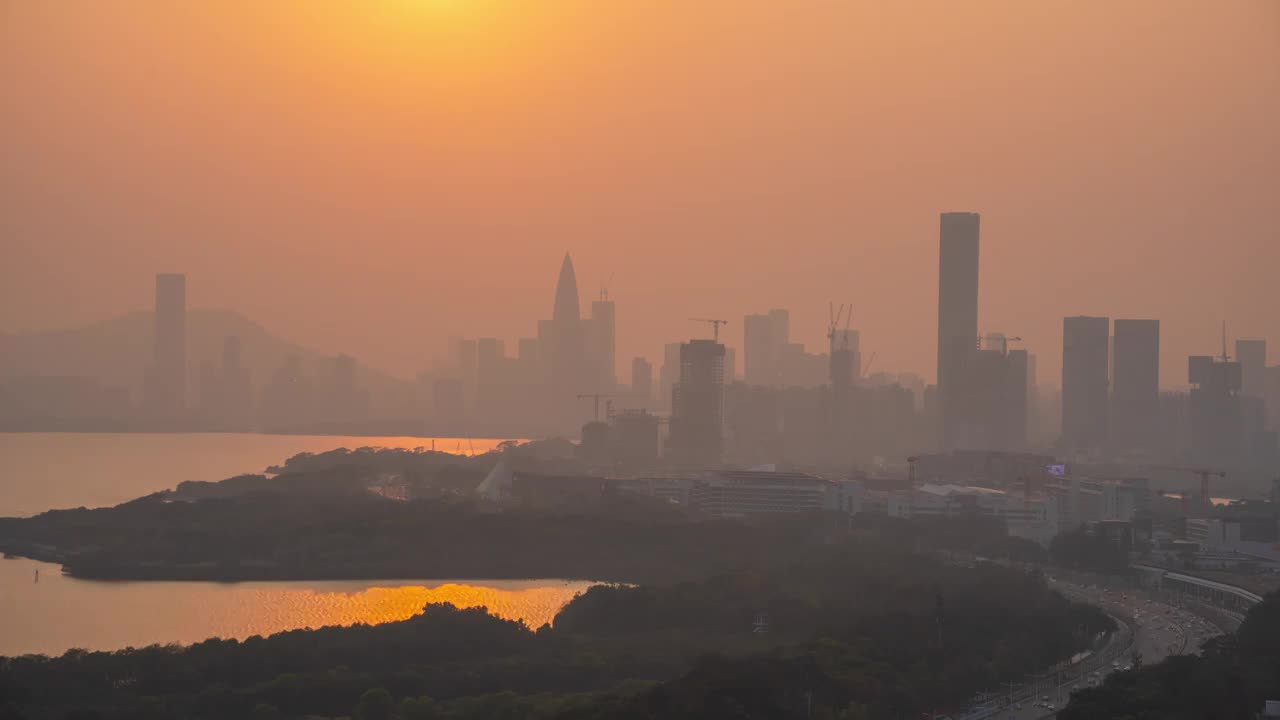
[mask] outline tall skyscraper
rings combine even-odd
[[[670,424],[670,449],[672,458],[689,464],[705,466],[718,464],[721,457],[723,440],[723,413],[724,409],[723,380],[725,347],[712,340],[693,340],[680,346],[680,378],[672,392],[672,412]]]
[[[590,327],[590,347],[591,361],[595,371],[596,387],[600,392],[610,392],[616,386],[616,351],[615,304],[613,300],[602,299],[592,301]]]
[[[159,416],[172,416],[182,413],[185,409],[187,349],[186,326],[186,286],[184,274],[162,273],[156,275],[155,288],[155,327],[153,364],[147,376],[145,400],[151,414]]]
[[[725,351],[724,370],[724,383],[731,384],[737,379],[736,356],[736,352],[734,348],[726,347]]]
[[[1064,317],[1062,384],[1062,439],[1065,447],[1076,450],[1087,450],[1102,447],[1108,439],[1108,365],[1110,338],[1108,317]]]
[[[553,420],[563,426],[574,424],[578,416],[576,394],[596,391],[596,373],[590,360],[590,321],[584,323],[581,317],[575,270],[567,252],[562,262],[556,287],[552,319],[539,325],[541,347],[547,354],[549,377],[548,389],[552,398],[550,407]]]
[[[1114,323],[1114,347],[1112,351],[1112,389],[1111,440],[1122,448],[1153,447],[1159,411],[1159,370],[1160,328],[1158,320],[1116,319]]]
[[[774,372],[773,325],[768,314],[745,315],[743,324],[744,332],[744,380],[748,385],[759,386],[769,386],[775,383]]]
[[[1237,339],[1235,349],[1236,360],[1241,364],[1242,378],[1242,395],[1247,397],[1260,398],[1265,395],[1265,379],[1267,350],[1265,339]]]
[[[652,396],[653,371],[651,363],[643,357],[635,357],[632,362],[631,381],[631,393],[647,400]]]
[[[558,323],[576,323],[581,320],[579,298],[575,272],[570,255],[566,253],[563,259],[556,286],[552,320]]]
[[[940,215],[937,363],[937,381],[941,420],[940,438],[943,449],[952,449],[963,424],[959,399],[956,395],[961,375],[969,363],[968,358],[977,350],[979,279],[980,217],[979,213],[951,212]]]

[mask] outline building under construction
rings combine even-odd
[[[712,467],[720,463],[723,447],[723,422],[724,406],[723,387],[725,347],[715,340],[693,340],[680,346],[680,376],[672,391],[672,412],[670,422],[670,433],[667,456],[677,463]]]

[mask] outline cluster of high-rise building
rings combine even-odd
[[[1276,426],[1267,419],[1265,340],[1237,340],[1235,358],[1230,355],[1224,338],[1221,356],[1192,356],[1187,359],[1188,393],[1162,393],[1160,386],[1160,325],[1158,320],[1118,319],[1113,323],[1106,317],[1069,317],[1064,319],[1062,387],[1062,430],[1060,446],[1071,453],[1107,457],[1161,458],[1217,467],[1264,467],[1276,462]]]
[[[629,404],[644,406],[651,392],[652,368],[642,357],[633,360],[631,386],[620,386],[616,376],[616,305],[604,292],[590,304],[590,316],[582,317],[576,272],[568,253],[561,263],[550,319],[538,321],[536,336],[518,339],[515,355],[508,354],[503,340],[491,337],[451,339],[448,356],[433,371],[422,374],[420,381],[431,386],[434,399],[432,411],[435,419],[475,427],[487,424],[518,425],[547,433],[575,429],[583,416],[583,408],[612,403],[615,397],[627,396]]]
[[[1068,458],[1236,468],[1277,466],[1276,429],[1280,428],[1280,367],[1267,368],[1265,340],[1241,339],[1230,356],[1224,334],[1220,356],[1193,356],[1187,360],[1187,392],[1161,391],[1161,329],[1159,320],[1076,316],[1063,318],[1061,389],[1055,396],[1037,384],[1036,357],[1015,335],[984,331],[980,325],[981,216],[967,211],[940,214],[936,385],[909,374],[870,373],[859,331],[833,309],[824,352],[810,352],[792,337],[790,310],[775,308],[743,315],[740,351],[719,341],[721,320],[709,320],[712,338],[667,343],[656,365],[643,356],[629,360],[629,377],[618,378],[616,303],[603,290],[584,315],[573,261],[566,253],[560,266],[549,317],[511,347],[497,337],[454,338],[433,369],[420,374],[394,412],[439,434],[478,435],[498,429],[510,436],[572,435],[581,429],[585,458],[640,466],[665,461],[682,466],[777,463],[817,468],[886,465],[920,453],[1024,453],[1034,448],[1051,449]],[[156,276],[153,354],[145,371],[139,413],[155,422],[198,419],[208,425],[236,429],[300,429],[375,421],[387,414],[385,402],[374,408],[355,359],[347,355],[306,361],[294,354],[259,364],[257,385],[241,337],[225,337],[220,357],[194,358],[199,374],[190,379],[185,275],[168,273]],[[58,388],[30,381],[6,389],[8,397],[54,406],[76,392],[94,407],[119,401],[63,383]]]
[[[303,430],[363,421],[368,417],[369,392],[358,386],[356,360],[345,353],[325,360],[329,368],[312,378],[304,371],[301,357],[289,355],[255,392],[252,373],[243,358],[241,337],[233,335],[223,338],[220,360],[201,359],[195,394],[189,393],[186,275],[162,272],[156,276],[154,314],[153,363],[145,370],[140,418],[144,423],[172,423],[176,425],[223,429]]]
[[[1000,334],[979,335],[978,314],[980,251],[980,217],[977,213],[953,212],[942,214],[940,220],[938,303],[937,376],[938,446],[945,450],[1018,450],[1026,446],[1030,386],[1034,383],[1034,357],[1024,349],[1010,349],[1009,344],[1020,340]]]

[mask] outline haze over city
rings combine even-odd
[[[1280,0],[269,0],[0,1],[0,720],[1238,720],[1280,720],[1280,108]]]
[[[662,344],[703,334],[687,317],[725,317],[728,344],[741,348],[741,315],[768,307],[790,307],[795,340],[822,348],[828,301],[852,303],[853,321],[881,368],[934,378],[938,213],[957,210],[982,212],[981,330],[1018,335],[1039,358],[1040,381],[1057,383],[1063,316],[1079,314],[1162,319],[1162,385],[1184,387],[1184,357],[1215,352],[1223,320],[1233,337],[1280,337],[1272,285],[1280,256],[1273,209],[1280,185],[1280,10],[1275,3],[833,3],[795,9],[780,3],[508,3],[408,0],[353,7],[347,3],[167,4],[147,2],[6,4],[0,26],[2,105],[0,331],[73,327],[150,305],[150,276],[164,270],[190,274],[189,307],[235,309],[290,340],[407,377],[429,366],[451,335],[519,337],[550,310],[549,283],[565,250],[574,256],[584,303],[606,285],[619,304],[618,371],[636,354],[660,365]]]

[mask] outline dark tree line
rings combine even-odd
[[[828,550],[805,562],[718,575],[702,581],[650,587],[596,586],[567,605],[552,625],[535,630],[473,610],[435,604],[406,622],[282,633],[268,638],[205,641],[188,647],[153,647],[112,652],[72,651],[57,658],[27,657],[0,659],[0,697],[9,700],[9,718],[208,718],[342,716],[419,718],[564,717],[729,717],[731,707],[748,708],[753,717],[786,717],[800,702],[832,712],[853,709],[875,719],[925,709],[930,703],[955,706],[974,691],[1045,666],[1086,646],[1110,621],[1094,608],[1073,604],[1046,588],[1038,577],[999,568],[957,569],[881,546],[858,551]],[[760,612],[768,614],[768,633],[754,633]]]

